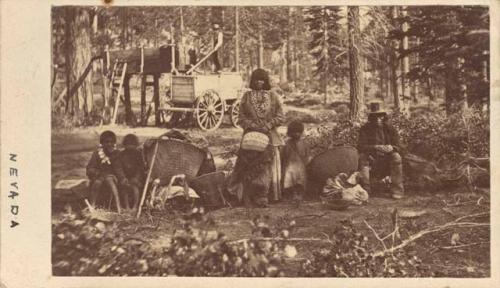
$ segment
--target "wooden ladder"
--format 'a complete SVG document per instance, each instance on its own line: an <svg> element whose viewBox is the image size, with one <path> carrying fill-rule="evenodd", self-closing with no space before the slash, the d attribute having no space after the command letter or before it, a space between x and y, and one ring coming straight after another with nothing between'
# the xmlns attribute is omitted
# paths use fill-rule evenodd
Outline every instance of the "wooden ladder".
<svg viewBox="0 0 500 288"><path fill-rule="evenodd" d="M116 124L120 99L120 95L122 92L125 79L127 71L127 62L122 62L117 60L114 65L111 76L109 87L109 91L112 92L108 95L112 95L114 90L116 91L115 102L115 106L113 111L113 115L112 119L111 124ZM118 90L114 89L118 87Z"/></svg>

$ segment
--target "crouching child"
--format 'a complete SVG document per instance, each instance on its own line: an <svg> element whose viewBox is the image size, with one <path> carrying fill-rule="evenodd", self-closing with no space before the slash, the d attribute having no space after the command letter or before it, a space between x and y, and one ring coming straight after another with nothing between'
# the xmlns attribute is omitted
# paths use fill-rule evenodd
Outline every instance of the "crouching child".
<svg viewBox="0 0 500 288"><path fill-rule="evenodd" d="M116 136L113 132L108 130L103 132L100 136L100 144L95 152L94 150L86 168L87 177L90 179L90 193L91 203L94 207L98 203L103 205L102 198L103 200L102 193L105 191L112 193L115 200L117 211L121 214L121 208L117 185L118 183L113 164L114 165L119 153L115 148L116 144ZM101 201L97 201L98 197Z"/></svg>
<svg viewBox="0 0 500 288"><path fill-rule="evenodd" d="M125 209L132 209L137 210L140 202L140 192L143 185L145 170L145 164L142 152L139 148L139 141L137 136L133 134L127 134L124 138L122 143L124 147L124 150L120 152L115 166L115 170L119 183ZM133 199L132 203L128 200L131 198Z"/></svg>

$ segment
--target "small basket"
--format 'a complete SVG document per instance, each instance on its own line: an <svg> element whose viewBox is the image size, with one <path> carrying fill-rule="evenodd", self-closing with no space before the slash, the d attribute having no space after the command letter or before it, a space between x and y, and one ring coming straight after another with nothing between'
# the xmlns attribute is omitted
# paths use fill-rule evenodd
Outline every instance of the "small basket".
<svg viewBox="0 0 500 288"><path fill-rule="evenodd" d="M241 148L245 150L248 150L257 151L261 152L265 150L269 144L269 138L266 134L258 132L247 132L243 137L241 144Z"/></svg>

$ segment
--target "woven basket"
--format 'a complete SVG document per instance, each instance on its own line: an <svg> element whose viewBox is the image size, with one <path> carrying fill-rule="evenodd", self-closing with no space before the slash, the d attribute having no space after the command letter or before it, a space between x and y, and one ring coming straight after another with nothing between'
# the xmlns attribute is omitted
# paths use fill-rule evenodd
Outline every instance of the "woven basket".
<svg viewBox="0 0 500 288"><path fill-rule="evenodd" d="M319 196L325 184L327 179L337 176L340 173L345 173L349 175L358 170L358 162L359 156L356 148L349 146L339 146L328 150L314 157L307 166L308 178L308 188L307 190L309 195L305 195L313 198Z"/></svg>
<svg viewBox="0 0 500 288"><path fill-rule="evenodd" d="M243 137L241 144L241 148L245 150L261 151L259 152L261 152L265 150L269 144L269 137L265 134L258 132L247 132Z"/></svg>
<svg viewBox="0 0 500 288"><path fill-rule="evenodd" d="M159 139L158 148L155 163L151 175L151 179L160 179L160 185L164 185L168 184L172 176L180 174L185 174L188 180L196 177L206 156L206 152L191 144L180 140L172 139ZM154 152L156 143L145 148L144 152L149 168Z"/></svg>
<svg viewBox="0 0 500 288"><path fill-rule="evenodd" d="M221 196L225 188L225 183L226 177L223 171L221 171L205 174L193 179L189 182L189 186L193 188L198 194L202 199L205 205L211 207L219 207L225 205L224 200Z"/></svg>
<svg viewBox="0 0 500 288"><path fill-rule="evenodd" d="M328 150L318 155L311 160L308 166L308 171L311 177L319 181L323 182L327 179L336 176L340 173L345 173L349 175L358 170L358 162L359 156L356 148L349 146L339 146Z"/></svg>

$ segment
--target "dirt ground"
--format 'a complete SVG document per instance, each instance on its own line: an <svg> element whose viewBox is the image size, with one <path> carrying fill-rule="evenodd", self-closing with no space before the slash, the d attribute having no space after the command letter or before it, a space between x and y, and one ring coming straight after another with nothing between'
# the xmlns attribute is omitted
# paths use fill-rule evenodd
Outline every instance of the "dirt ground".
<svg viewBox="0 0 500 288"><path fill-rule="evenodd" d="M452 221L462 216L490 211L489 202L489 192L472 193L463 188L452 191L442 191L432 194L425 191L408 191L405 198L397 201L384 198L371 198L367 205L350 207L344 211L327 210L319 201L304 201L297 207L286 201L270 205L270 208L225 208L208 212L215 221L218 230L223 232L231 239L239 239L251 237L250 220L257 215L269 216L269 226L276 227L287 221L296 220L297 226L291 237L306 237L327 238L334 230L341 220L351 220L357 228L373 240L375 247L382 248L364 222L368 222L380 235L385 235L392 231L391 212L396 208L400 211L415 211L425 213L421 216L409 219L401 219L401 235L402 239L423 229ZM425 236L406 247L416 254L441 277L490 277L490 236L489 227L451 228ZM85 166L98 142L98 136L105 128L94 127L62 132L52 132L52 185L61 179L85 178ZM177 223L177 213L171 212L153 217L143 216L144 219L134 220L121 224L124 233L146 240L159 247L169 239ZM241 130L226 125L213 132L203 132L195 127L187 129L190 133L203 135L210 142L210 149L216 157L218 167L224 163L218 156L227 146L237 144L241 135ZM296 247L299 255L289 261L287 275L294 276L297 272L301 261L310 257L313 250L324 244L312 244L308 242L297 242ZM165 133L167 129L155 128L137 128L133 129L118 126L113 128L118 136L118 142L126 133L136 133L141 141ZM53 191L53 217L58 217L62 203L71 199L62 199ZM455 247L451 247L450 240L454 234L459 234L459 240ZM469 220L480 222L489 222L489 214L488 217L474 218ZM78 198L76 207L84 208L83 199Z"/></svg>

